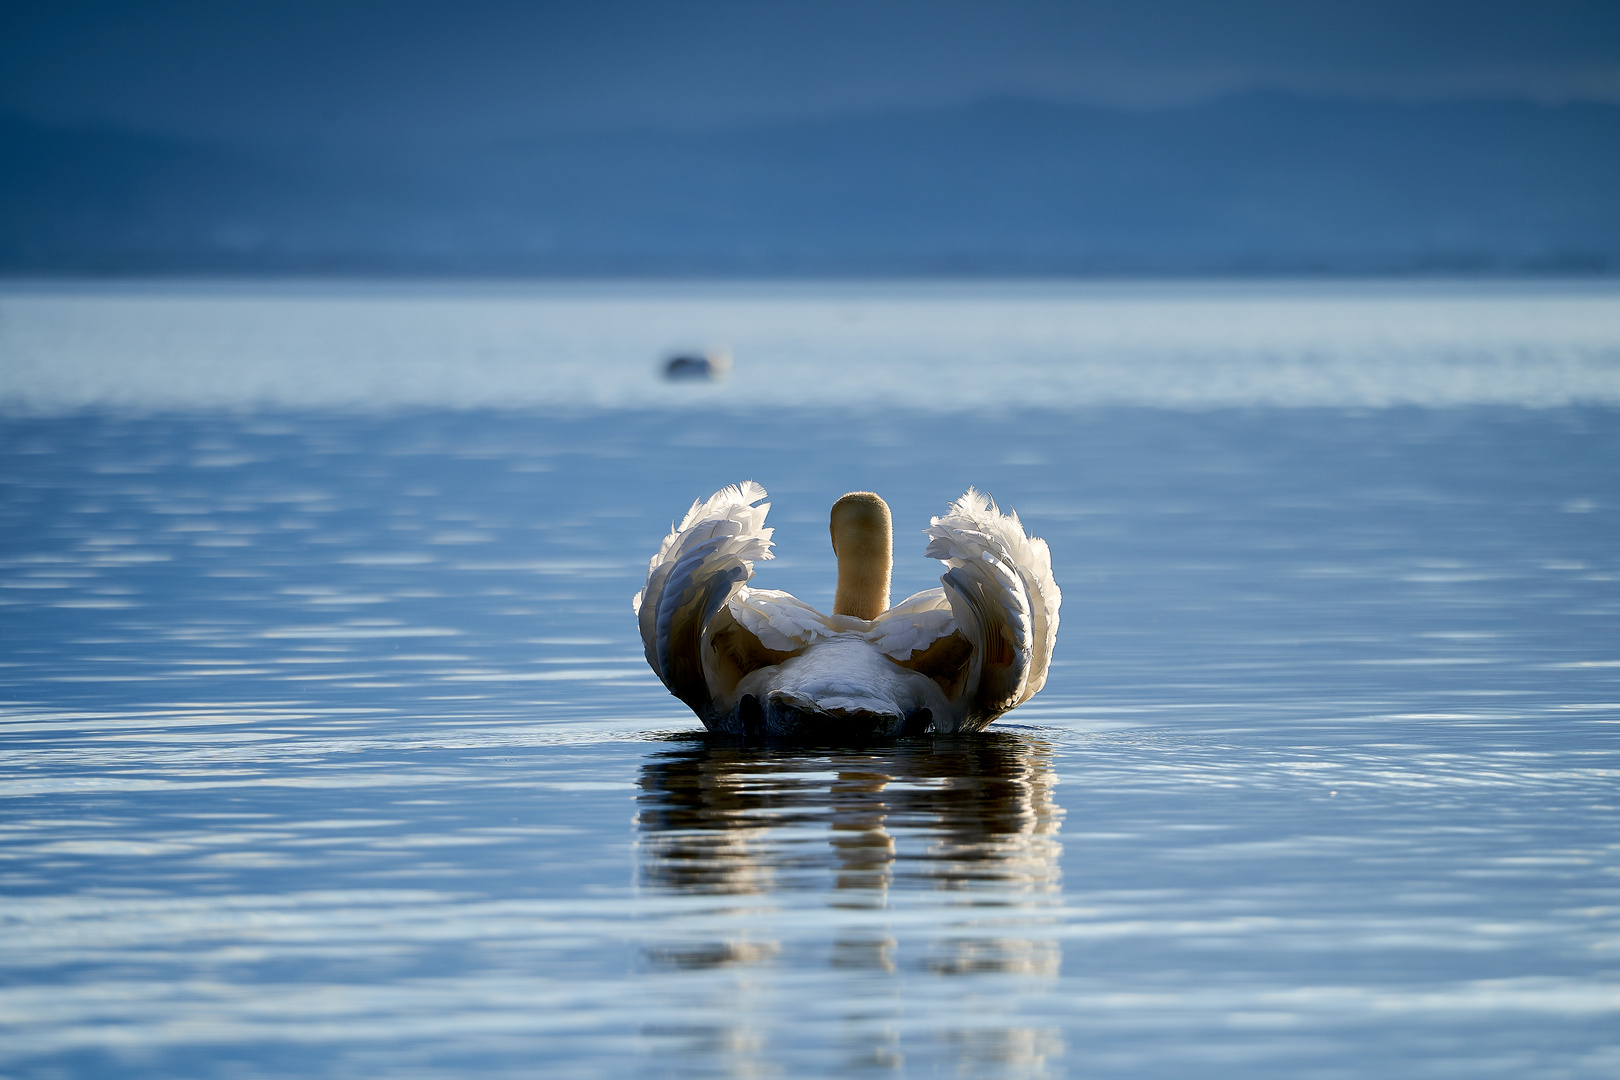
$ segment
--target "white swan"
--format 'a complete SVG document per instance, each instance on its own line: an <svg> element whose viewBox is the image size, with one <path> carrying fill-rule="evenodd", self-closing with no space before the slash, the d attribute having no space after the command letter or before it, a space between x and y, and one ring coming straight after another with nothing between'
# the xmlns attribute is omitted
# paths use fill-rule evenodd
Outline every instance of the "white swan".
<svg viewBox="0 0 1620 1080"><path fill-rule="evenodd" d="M1015 514L1002 514L989 498L971 489L931 523L926 554L947 564L941 588L919 592L891 608L888 601L892 554L891 511L881 498L865 491L844 495L832 507L830 527L839 572L833 615L824 615L784 591L749 589L754 561L773 559L764 488L752 481L725 489L693 506L651 559L646 586L633 600L648 661L670 692L690 706L712 732L781 736L886 736L979 730L1038 692L1045 683L1058 625L1061 594L1052 575L1047 543L1027 536Z"/></svg>

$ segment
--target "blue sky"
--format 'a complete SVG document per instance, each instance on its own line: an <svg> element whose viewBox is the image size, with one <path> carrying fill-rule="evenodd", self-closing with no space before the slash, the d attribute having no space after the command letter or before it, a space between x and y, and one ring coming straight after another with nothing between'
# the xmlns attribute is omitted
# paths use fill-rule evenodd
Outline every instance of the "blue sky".
<svg viewBox="0 0 1620 1080"><path fill-rule="evenodd" d="M1521 2L1313 2L1160 0L1096 3L835 0L798 4L705 0L677 4L614 0L567 4L482 0L334 0L5 3L0 6L0 110L54 124L108 124L145 131L248 142L406 142L519 137L548 131L630 126L709 127L880 109L930 107L1003 94L1144 108L1260 89L1379 99L1500 98L1620 101L1620 3L1604 0Z"/></svg>

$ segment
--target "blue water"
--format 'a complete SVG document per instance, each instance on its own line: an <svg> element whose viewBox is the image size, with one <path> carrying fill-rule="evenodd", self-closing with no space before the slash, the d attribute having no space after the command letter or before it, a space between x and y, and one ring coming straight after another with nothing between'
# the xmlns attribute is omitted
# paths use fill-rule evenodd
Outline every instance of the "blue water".
<svg viewBox="0 0 1620 1080"><path fill-rule="evenodd" d="M1620 411L1620 324L1613 294L1402 289L1138 294L1115 339L1147 340L1200 303L1212 375L1195 402L1173 375L1199 363L1199 335L1136 363L1085 361L1135 387L1131 400L1089 398L1059 369L1043 403L1006 390L993 408L955 405L829 354L815 394L738 401L751 355L734 329L738 380L695 390L657 384L654 355L615 361L634 322L763 317L748 291L584 296L615 313L596 337L566 302L576 360L514 352L481 370L512 393L511 408L416 401L459 369L391 320L434 303L447 342L491 312L544 321L524 295L135 290L14 290L0 307L0 764L0 1075L21 1077L916 1076L1609 1077L1620 1071ZM970 483L989 490L1050 543L1066 606L1047 689L980 737L841 747L746 746L710 739L646 669L628 603L660 538L691 499L750 476L771 490L778 555L755 582L830 602L826 507L846 489L879 490L896 513L896 595L934 584L921 529ZM973 365L942 343L941 320L1000 326L1038 309L1052 319L1008 346L1010 371L1062 368L1066 326L1107 291L1029 295L959 291L862 300L895 364ZM366 368L367 318L421 352L391 398L364 408L342 396ZM1433 344L1458 305L1520 310L1506 355ZM768 296L797 336L762 363L790 370L829 345L805 311L832 300L812 289ZM230 343L264 350L264 327L303 325L305 345L230 373ZM166 348L219 376L217 400L143 359ZM1364 321L1362 348L1390 339L1360 383L1330 344ZM1326 310L1324 343L1274 328ZM1576 342L1547 309L1589 317Z"/></svg>

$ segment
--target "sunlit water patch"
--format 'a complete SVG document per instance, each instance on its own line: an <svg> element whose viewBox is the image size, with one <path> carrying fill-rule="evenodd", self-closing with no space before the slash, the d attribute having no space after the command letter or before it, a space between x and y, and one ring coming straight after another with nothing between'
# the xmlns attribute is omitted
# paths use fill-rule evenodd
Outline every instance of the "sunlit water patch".
<svg viewBox="0 0 1620 1080"><path fill-rule="evenodd" d="M321 409L17 412L0 424L0 1066L7 1076L1188 1076L1611 1076L1620 1066L1620 548L1620 424L1610 405L1167 409L1088 405L984 411L688 408L636 358L645 408L345 411ZM826 507L850 488L882 491L896 511L898 595L935 584L921 530L968 483L987 488L1050 542L1066 605L1049 686L982 737L840 747L752 746L709 740L647 670L628 607L649 553L690 499L749 476L771 489L779 555L755 579L825 606L833 590ZM1552 401L1590 397L1527 361Z"/></svg>
<svg viewBox="0 0 1620 1080"><path fill-rule="evenodd" d="M88 406L134 409L260 408L600 408L911 407L948 410L1135 405L1175 407L1620 404L1620 287L1610 280L1584 282L1096 283L931 284L370 286L360 285L45 285L0 287L0 407L47 413ZM729 380L671 386L649 377L665 355L722 346L737 356Z"/></svg>

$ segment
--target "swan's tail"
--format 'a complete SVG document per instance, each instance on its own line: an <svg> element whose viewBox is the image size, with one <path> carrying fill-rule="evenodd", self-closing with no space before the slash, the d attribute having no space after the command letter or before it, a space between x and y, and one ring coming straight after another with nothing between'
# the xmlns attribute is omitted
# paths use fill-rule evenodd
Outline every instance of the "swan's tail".
<svg viewBox="0 0 1620 1080"><path fill-rule="evenodd" d="M771 529L763 526L770 504L753 505L766 497L766 491L752 480L720 490L706 501L695 501L679 525L671 531L650 561L646 585L631 601L638 618L647 661L669 690L703 716L707 714L710 695L701 667L702 630L712 615L739 588L751 578L753 561L771 559Z"/></svg>
<svg viewBox="0 0 1620 1080"><path fill-rule="evenodd" d="M932 518L926 555L944 561L949 569L942 579L957 624L977 645L968 685L978 685L977 706L993 717L1027 700L1045 685L1058 627L1061 593L1052 575L1050 553L1046 541L1027 536L1015 512L1002 514L990 498L970 488L942 517Z"/></svg>

